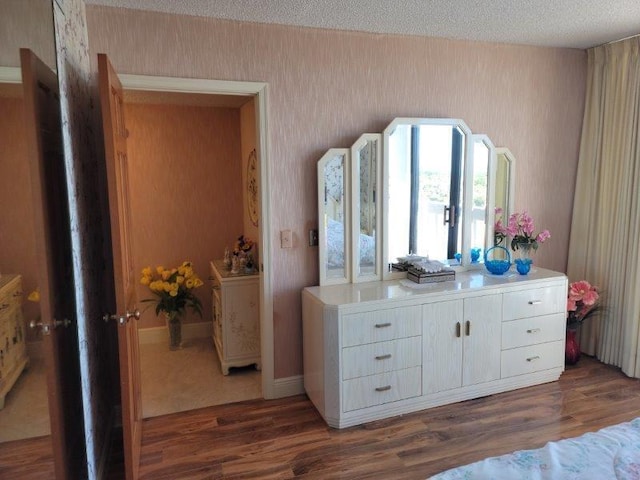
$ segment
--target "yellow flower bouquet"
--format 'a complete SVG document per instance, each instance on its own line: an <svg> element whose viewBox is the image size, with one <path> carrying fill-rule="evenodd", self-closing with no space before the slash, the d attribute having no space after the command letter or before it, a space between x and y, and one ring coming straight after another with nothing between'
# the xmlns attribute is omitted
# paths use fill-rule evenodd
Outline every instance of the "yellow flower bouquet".
<svg viewBox="0 0 640 480"><path fill-rule="evenodd" d="M146 299L142 302L155 302L156 306L155 311L157 316L160 312L166 312L168 319L183 315L187 307L202 317L202 306L200 301L195 295L192 290L203 285L203 282L194 271L192 262L185 262L177 268L166 269L159 265L154 272L151 267L147 267L142 270L141 284L147 285L156 298Z"/></svg>

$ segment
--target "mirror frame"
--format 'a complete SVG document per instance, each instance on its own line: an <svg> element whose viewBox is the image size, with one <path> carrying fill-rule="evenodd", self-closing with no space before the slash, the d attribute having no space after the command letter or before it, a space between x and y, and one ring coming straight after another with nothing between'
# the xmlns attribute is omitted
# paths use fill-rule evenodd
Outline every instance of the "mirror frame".
<svg viewBox="0 0 640 480"><path fill-rule="evenodd" d="M351 259L351 232L352 228L351 215L352 211L351 202L351 165L349 148L331 148L317 161L318 189L318 212L319 268L320 285L330 285L350 283L352 266ZM328 224L324 205L326 184L324 170L329 161L333 160L337 156L342 156L344 160L343 170L344 214L344 276L333 277L327 276L328 262L327 242L328 238Z"/></svg>
<svg viewBox="0 0 640 480"><path fill-rule="evenodd" d="M470 239L470 221L465 214L471 205L470 190L472 186L471 178L473 171L472 159L473 151L472 132L463 120L459 119L447 118L397 117L383 130L383 147L382 182L383 202L382 206L383 212L382 260L384 280L402 278L407 274L403 272L396 272L392 271L388 252L389 236L388 219L390 215L389 208L389 191L388 187L389 177L389 137L399 125L447 125L459 128L465 136L465 143L463 151L463 160L462 204L463 208L461 227L461 235L462 241L461 250L462 254L461 265L465 266L470 264L470 255L468 246Z"/></svg>
<svg viewBox="0 0 640 480"><path fill-rule="evenodd" d="M352 252L351 279L355 283L380 280L382 276L381 257L381 239L382 221L380 200L381 180L381 170L382 134L364 134L351 146L351 157L352 201L352 225L351 229L352 235ZM360 183L360 150L371 142L376 142L376 154L375 175L376 189L374 197L375 205L375 267L372 273L364 274L360 273L361 269L360 260Z"/></svg>

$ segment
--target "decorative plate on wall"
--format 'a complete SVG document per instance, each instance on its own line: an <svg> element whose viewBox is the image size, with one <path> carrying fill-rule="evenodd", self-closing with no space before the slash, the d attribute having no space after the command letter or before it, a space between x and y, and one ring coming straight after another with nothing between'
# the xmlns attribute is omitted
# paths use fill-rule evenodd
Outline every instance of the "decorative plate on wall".
<svg viewBox="0 0 640 480"><path fill-rule="evenodd" d="M257 161L256 150L254 149L249 155L247 166L247 200L249 218L254 226L258 226L258 190L257 167Z"/></svg>

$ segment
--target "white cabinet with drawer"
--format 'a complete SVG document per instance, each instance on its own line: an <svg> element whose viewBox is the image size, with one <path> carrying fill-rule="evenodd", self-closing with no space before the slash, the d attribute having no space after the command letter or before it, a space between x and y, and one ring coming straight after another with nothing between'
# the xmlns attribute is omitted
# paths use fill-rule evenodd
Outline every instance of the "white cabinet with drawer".
<svg viewBox="0 0 640 480"><path fill-rule="evenodd" d="M303 350L305 391L329 426L340 428L440 405L556 380L563 370L565 321L564 312L568 280L563 274L535 268L528 276L492 276L482 271L458 272L454 281L412 288L398 281L390 281L305 288L303 292Z"/></svg>
<svg viewBox="0 0 640 480"><path fill-rule="evenodd" d="M29 361L26 352L26 343L24 321L22 310L22 299L23 295L20 275L6 275L0 276L0 409L4 408L5 397L11 389L23 370L27 366Z"/></svg>
<svg viewBox="0 0 640 480"><path fill-rule="evenodd" d="M228 376L230 367L240 367L255 364L257 369L261 369L260 336L259 275L255 273L251 274L231 274L224 266L222 260L210 262L212 287L213 342L221 364L222 373Z"/></svg>
<svg viewBox="0 0 640 480"><path fill-rule="evenodd" d="M502 359L502 378L506 378L535 373L555 368L564 368L564 349L566 329L565 322L566 292L556 288L547 287L515 292L508 292L503 295Z"/></svg>

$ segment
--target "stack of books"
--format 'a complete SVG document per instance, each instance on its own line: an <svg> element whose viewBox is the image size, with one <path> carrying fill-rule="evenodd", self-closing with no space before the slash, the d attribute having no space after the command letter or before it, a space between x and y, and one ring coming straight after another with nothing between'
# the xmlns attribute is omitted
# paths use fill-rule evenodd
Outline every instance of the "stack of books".
<svg viewBox="0 0 640 480"><path fill-rule="evenodd" d="M413 266L408 268L407 278L412 281L420 284L442 282L451 280L455 280L455 271L451 269L445 268L437 272L426 272Z"/></svg>

